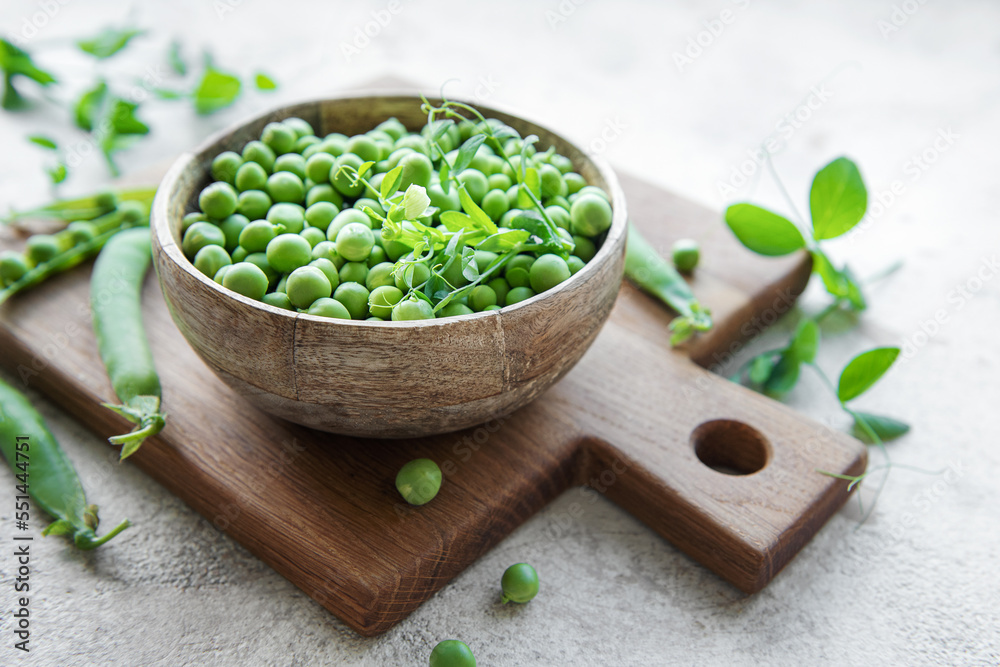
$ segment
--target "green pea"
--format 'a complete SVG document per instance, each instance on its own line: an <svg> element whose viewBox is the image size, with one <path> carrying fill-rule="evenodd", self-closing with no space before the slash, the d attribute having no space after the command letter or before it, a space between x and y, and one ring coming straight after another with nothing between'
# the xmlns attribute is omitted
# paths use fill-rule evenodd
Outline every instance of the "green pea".
<svg viewBox="0 0 1000 667"><path fill-rule="evenodd" d="M251 253L246 256L244 262L254 264L263 271L268 280L269 288L272 288L279 283L279 279L283 279L277 271L273 267L268 260L266 254L258 252L259 253Z"/></svg>
<svg viewBox="0 0 1000 667"><path fill-rule="evenodd" d="M206 187L199 195L199 205L202 211L210 218L221 220L236 212L238 201L238 194L232 186L225 182L218 181Z"/></svg>
<svg viewBox="0 0 1000 667"><path fill-rule="evenodd" d="M410 263L395 272L395 286L405 292L409 291L412 288L421 286L430 278L430 269L426 264L420 263Z"/></svg>
<svg viewBox="0 0 1000 667"><path fill-rule="evenodd" d="M260 165L268 174L272 170L276 157L275 152L263 142L254 140L246 144L242 152L242 156L245 162L254 162Z"/></svg>
<svg viewBox="0 0 1000 667"><path fill-rule="evenodd" d="M261 136L261 141L273 150L276 155L279 155L291 152L297 139L294 129L282 123L276 122L271 122L266 125L263 130Z"/></svg>
<svg viewBox="0 0 1000 667"><path fill-rule="evenodd" d="M27 262L24 256L20 253L9 250L0 253L0 285L5 286L15 282L24 276L29 270Z"/></svg>
<svg viewBox="0 0 1000 667"><path fill-rule="evenodd" d="M231 269L226 272L223 278L223 286L244 296L258 301L262 299L268 288L268 279L263 270L254 264L247 262L241 262L233 265Z"/></svg>
<svg viewBox="0 0 1000 667"><path fill-rule="evenodd" d="M26 244L24 253L29 263L34 266L46 263L60 254L61 250L59 242L54 236L46 234L35 234L28 238Z"/></svg>
<svg viewBox="0 0 1000 667"><path fill-rule="evenodd" d="M182 250L189 259L193 259L200 249L208 245L216 245L224 247L226 241L224 232L217 225L207 222L199 222L192 225L184 234L182 241Z"/></svg>
<svg viewBox="0 0 1000 667"><path fill-rule="evenodd" d="M353 204L353 208L360 210L367 206L380 216L385 217L385 211L381 205L377 200L365 197L359 199Z"/></svg>
<svg viewBox="0 0 1000 667"><path fill-rule="evenodd" d="M280 156L276 159L274 167L274 173L287 172L295 174L300 180L305 181L307 177L306 168L306 161L301 155L294 153L289 153ZM325 176L321 181L326 181Z"/></svg>
<svg viewBox="0 0 1000 667"><path fill-rule="evenodd" d="M409 298L401 301L393 308L391 317L393 321L406 321L426 319L434 319L435 315L433 309L429 303L415 296Z"/></svg>
<svg viewBox="0 0 1000 667"><path fill-rule="evenodd" d="M242 214L236 213L226 218L219 226L223 232L225 237L225 249L229 254L239 246L239 239L242 232L250 223L248 219Z"/></svg>
<svg viewBox="0 0 1000 667"><path fill-rule="evenodd" d="M329 202L337 207L338 212L344 204L344 198L328 183L322 183L312 186L306 194L306 206L311 206L316 203L322 201Z"/></svg>
<svg viewBox="0 0 1000 667"><path fill-rule="evenodd" d="M446 194L440 184L436 183L429 186L426 191L431 201L431 205L443 211L461 211L461 205L458 190L452 186ZM439 217L440 212L436 215Z"/></svg>
<svg viewBox="0 0 1000 667"><path fill-rule="evenodd" d="M216 156L213 160L211 166L211 172L213 179L234 185L237 172L243 163L243 158L238 154L232 151L225 151Z"/></svg>
<svg viewBox="0 0 1000 667"><path fill-rule="evenodd" d="M335 240L337 253L349 261L363 261L367 259L374 244L374 236L371 229L363 223L348 223L338 233Z"/></svg>
<svg viewBox="0 0 1000 667"><path fill-rule="evenodd" d="M587 194L591 194L596 195L603 199L610 204L610 196L602 189L596 186L590 185L584 185L576 194L577 199Z"/></svg>
<svg viewBox="0 0 1000 667"><path fill-rule="evenodd" d="M442 277L452 286L456 288L462 287L469 283L468 279L464 274L462 263L456 259L449 267L441 272Z"/></svg>
<svg viewBox="0 0 1000 667"><path fill-rule="evenodd" d="M429 146L425 138L417 134L409 134L400 138L394 145L394 149L397 151L404 148L408 148L415 152L421 153L426 157L430 157L430 151Z"/></svg>
<svg viewBox="0 0 1000 667"><path fill-rule="evenodd" d="M585 262L589 262L595 256L597 251L596 246L590 239L583 236L575 235L572 238L575 246L572 254L580 258Z"/></svg>
<svg viewBox="0 0 1000 667"><path fill-rule="evenodd" d="M372 161L377 161L380 157L380 151L375 141L371 138L365 135L356 135L349 139L346 146L346 152L356 154L363 162Z"/></svg>
<svg viewBox="0 0 1000 667"><path fill-rule="evenodd" d="M329 179L333 187L341 194L348 197L357 197L364 191L364 185L361 181L354 183L355 172L362 166L364 160L352 153L345 153L336 159L334 166L330 173Z"/></svg>
<svg viewBox="0 0 1000 667"><path fill-rule="evenodd" d="M518 229L524 226L516 219L524 213L523 209L512 208L505 213L498 222L498 226L513 229Z"/></svg>
<svg viewBox="0 0 1000 667"><path fill-rule="evenodd" d="M494 173L488 176L488 185L491 190L495 189L503 191L505 194L512 187L513 183L510 177L502 173Z"/></svg>
<svg viewBox="0 0 1000 667"><path fill-rule="evenodd" d="M188 228L196 222L207 221L208 218L201 212L193 212L184 215L182 219L181 230L180 229L182 235L186 232Z"/></svg>
<svg viewBox="0 0 1000 667"><path fill-rule="evenodd" d="M519 287L514 287L507 293L505 305L510 306L535 296L535 292L531 288L523 286L517 286Z"/></svg>
<svg viewBox="0 0 1000 667"><path fill-rule="evenodd" d="M571 208L571 204L566 197L558 196L549 198L544 201L544 205L547 207L559 208L569 212Z"/></svg>
<svg viewBox="0 0 1000 667"><path fill-rule="evenodd" d="M371 229L372 225L371 219L364 213L358 209L350 208L339 212L328 225L327 230L327 236L329 241L336 241L339 233L344 227L355 223L363 225Z"/></svg>
<svg viewBox="0 0 1000 667"><path fill-rule="evenodd" d="M569 212L564 208L557 206L549 206L544 208L546 214L559 229L570 230L571 224L571 218Z"/></svg>
<svg viewBox="0 0 1000 667"><path fill-rule="evenodd" d="M312 315L340 319L351 319L351 316L347 308L340 302L333 298L322 298L314 302L309 308L307 314Z"/></svg>
<svg viewBox="0 0 1000 667"><path fill-rule="evenodd" d="M700 247L696 240L689 239L680 239L673 244L672 251L673 262L678 270L683 273L689 273L693 271L698 264L700 259Z"/></svg>
<svg viewBox="0 0 1000 667"><path fill-rule="evenodd" d="M376 126L375 129L386 133L395 141L408 133L404 125L396 118L392 117Z"/></svg>
<svg viewBox="0 0 1000 667"><path fill-rule="evenodd" d="M231 258L224 248L216 245L208 245L199 250L194 259L194 266L200 271L208 277L213 278L221 267L232 264Z"/></svg>
<svg viewBox="0 0 1000 667"><path fill-rule="evenodd" d="M318 244L313 249L312 255L313 259L325 258L332 262L339 270L346 262L336 251L334 242L325 241Z"/></svg>
<svg viewBox="0 0 1000 667"><path fill-rule="evenodd" d="M508 283L513 287L520 287L527 286L530 282L528 276L528 272L536 259L526 254L520 254L509 261L506 266L505 275Z"/></svg>
<svg viewBox="0 0 1000 667"><path fill-rule="evenodd" d="M380 286L391 286L395 287L395 279L393 273L395 265L389 262L383 262L370 267L365 280L365 285L367 289L371 291Z"/></svg>
<svg viewBox="0 0 1000 667"><path fill-rule="evenodd" d="M268 263L277 271L283 273L290 273L299 267L307 265L312 259L312 248L306 240L297 234L285 233L277 236L266 245L266 255Z"/></svg>
<svg viewBox="0 0 1000 667"><path fill-rule="evenodd" d="M502 596L501 600L504 605L510 602L525 604L535 598L539 589L539 582L536 570L530 565L526 563L517 563L507 568L501 577Z"/></svg>
<svg viewBox="0 0 1000 667"><path fill-rule="evenodd" d="M315 267L322 271L327 278L331 285L331 289L336 289L340 282L338 270L334 262L326 258L317 258L310 262L308 266Z"/></svg>
<svg viewBox="0 0 1000 667"><path fill-rule="evenodd" d="M273 224L283 226L285 232L297 234L303 230L305 225L305 210L298 204L287 202L281 202L273 205L267 212L266 219Z"/></svg>
<svg viewBox="0 0 1000 667"><path fill-rule="evenodd" d="M314 152L319 152L318 145L322 140L314 135L308 135L306 136L302 136L297 139L293 150L297 153L301 154L304 159L308 159L306 152L310 147L314 147Z"/></svg>
<svg viewBox="0 0 1000 667"><path fill-rule="evenodd" d="M586 180L579 173L573 172L569 172L564 175L564 180L567 186L568 194L567 196L578 192L587 185Z"/></svg>
<svg viewBox="0 0 1000 667"><path fill-rule="evenodd" d="M461 303L455 303L453 302L442 308L437 312L437 317L448 317L472 314L474 313L473 309Z"/></svg>
<svg viewBox="0 0 1000 667"><path fill-rule="evenodd" d="M366 281L369 270L365 262L346 262L338 269L341 283L352 282L364 285Z"/></svg>
<svg viewBox="0 0 1000 667"><path fill-rule="evenodd" d="M487 312L503 310L501 309L503 308L499 305L493 305L491 306L487 306L484 310L483 312Z"/></svg>
<svg viewBox="0 0 1000 667"><path fill-rule="evenodd" d="M298 139L309 137L319 139L314 137L315 133L312 125L303 119L298 117L290 117L283 120L282 124L292 130L297 138Z"/></svg>
<svg viewBox="0 0 1000 667"><path fill-rule="evenodd" d="M585 266L584 260L577 256L573 255L566 261L572 275L574 275L581 269Z"/></svg>
<svg viewBox="0 0 1000 667"><path fill-rule="evenodd" d="M313 248L321 242L326 241L326 234L320 229L313 227L307 227L300 232L299 235L306 239Z"/></svg>
<svg viewBox="0 0 1000 667"><path fill-rule="evenodd" d="M305 195L305 188L302 180L296 175L290 172L282 171L278 171L269 176L267 181L266 190L273 201L278 202L303 202Z"/></svg>
<svg viewBox="0 0 1000 667"><path fill-rule="evenodd" d="M250 190L262 190L265 186L267 182L267 173L263 167L257 162L250 161L241 165L236 173L234 183L236 187L241 193Z"/></svg>
<svg viewBox="0 0 1000 667"><path fill-rule="evenodd" d="M505 304L507 295L510 289L510 286L504 278L495 278L487 283L487 286L491 288L496 295L497 299L496 304Z"/></svg>
<svg viewBox="0 0 1000 667"><path fill-rule="evenodd" d="M245 249L249 253L264 252L269 244L278 234L278 230L274 224L265 220L257 220L248 224L240 233L238 240L238 245Z"/></svg>
<svg viewBox="0 0 1000 667"><path fill-rule="evenodd" d="M245 261L246 257L248 257L250 253L246 249L241 246L239 246L230 254L234 263Z"/></svg>
<svg viewBox="0 0 1000 667"><path fill-rule="evenodd" d="M487 193L489 189L487 177L481 172L475 169L470 168L459 173L457 177L459 182L465 186L467 192L475 203L480 204Z"/></svg>
<svg viewBox="0 0 1000 667"><path fill-rule="evenodd" d="M318 152L311 156L306 163L306 175L311 179L317 183L323 183L329 181L332 169L336 161L335 157L325 152Z"/></svg>
<svg viewBox="0 0 1000 667"><path fill-rule="evenodd" d="M431 501L439 493L442 482L442 474L440 469L434 461L426 458L420 458L408 462L398 471L395 482L396 488L407 503L417 506L423 505ZM402 302L401 305L409 302Z"/></svg>
<svg viewBox="0 0 1000 667"><path fill-rule="evenodd" d="M262 300L265 304L286 310L295 310L287 294L283 292L273 292L271 293L265 294Z"/></svg>
<svg viewBox="0 0 1000 667"><path fill-rule="evenodd" d="M497 293L492 288L487 285L477 285L471 292L469 298L470 304L473 310L478 311L483 311L489 306L496 305L498 301Z"/></svg>
<svg viewBox="0 0 1000 667"><path fill-rule="evenodd" d="M213 281L221 285L223 284L224 277L227 272L232 268L233 264L232 263L225 265L220 267L213 277Z"/></svg>
<svg viewBox="0 0 1000 667"><path fill-rule="evenodd" d="M434 170L433 165L429 157L423 153L413 152L404 155L399 161L399 165L402 169L400 180L399 190L404 191L412 184L418 185L426 188L430 183L432 174Z"/></svg>
<svg viewBox="0 0 1000 667"><path fill-rule="evenodd" d="M435 646L430 655L429 661L430 667L476 667L476 661L474 655L468 645L459 640L451 639L442 641Z"/></svg>
<svg viewBox="0 0 1000 667"><path fill-rule="evenodd" d="M611 225L612 219L612 210L607 200L595 194L581 191L580 195L575 199L570 210L571 222L571 229L574 234L591 237L606 231Z"/></svg>
<svg viewBox="0 0 1000 667"><path fill-rule="evenodd" d="M347 136L336 134L327 135L319 145L321 150L335 157L342 156L346 151Z"/></svg>
<svg viewBox="0 0 1000 667"><path fill-rule="evenodd" d="M286 290L287 288L287 283L288 275L283 275L276 285L273 289L274 292L283 293L287 294ZM265 271L265 274L268 274L268 271ZM273 272L273 268L271 271Z"/></svg>
<svg viewBox="0 0 1000 667"><path fill-rule="evenodd" d="M481 206L484 212L497 222L509 209L509 203L505 192L500 190L489 190L483 198Z"/></svg>
<svg viewBox="0 0 1000 667"><path fill-rule="evenodd" d="M375 240L375 244L372 248L367 260L367 263L370 268L387 261L388 257L384 249L378 244L380 240L380 236L374 236Z"/></svg>
<svg viewBox="0 0 1000 667"><path fill-rule="evenodd" d="M273 203L268 194L261 190L248 190L240 193L238 199L238 212L251 220L263 219Z"/></svg>
<svg viewBox="0 0 1000 667"><path fill-rule="evenodd" d="M368 290L361 284L357 282L343 282L343 280L334 293L333 298L343 304L346 309L350 313L351 319L361 320L366 318L369 314L368 308L369 294Z"/></svg>
<svg viewBox="0 0 1000 667"><path fill-rule="evenodd" d="M392 285L381 285L371 289L369 297L369 310L371 315L384 319L391 317L392 309L403 297L403 292L399 289Z"/></svg>
<svg viewBox="0 0 1000 667"><path fill-rule="evenodd" d="M561 172L555 167L550 164L544 164L539 167L538 172L541 188L542 197L545 198L564 196L568 195L568 188Z"/></svg>
<svg viewBox="0 0 1000 667"><path fill-rule="evenodd" d="M332 296L333 289L329 280L321 269L313 266L301 266L290 273L286 285L286 294L294 307L306 310L312 303L321 298L328 298Z"/></svg>
<svg viewBox="0 0 1000 667"><path fill-rule="evenodd" d="M568 279L572 275L565 260L554 254L543 254L532 264L529 274L531 287L537 294L552 288Z"/></svg>

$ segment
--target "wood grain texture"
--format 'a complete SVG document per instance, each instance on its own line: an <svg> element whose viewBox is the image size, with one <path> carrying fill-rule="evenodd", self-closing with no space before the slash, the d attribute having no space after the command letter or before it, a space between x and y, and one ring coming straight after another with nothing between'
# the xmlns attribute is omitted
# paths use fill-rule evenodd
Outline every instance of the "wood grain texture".
<svg viewBox="0 0 1000 667"><path fill-rule="evenodd" d="M390 628L539 509L572 486L584 485L621 505L696 560L746 592L755 592L772 579L847 498L846 483L815 473L816 469L855 474L865 469L865 449L860 443L795 414L784 406L712 375L667 345L669 314L658 303L624 284L605 327L574 369L536 400L511 415L452 434L408 440L373 440L331 435L272 418L231 390L194 352L174 326L156 281L148 279L144 293L144 317L163 384L168 427L130 460L360 633L373 636ZM766 322L802 289L809 272L806 258L799 256L770 260L748 254L725 232L718 215L635 179L621 178L633 219L655 247L666 250L675 238L692 237L702 242L704 261L692 282L693 289L716 314L717 332L696 340L685 351L699 363L712 363ZM89 266L81 266L0 307L0 361L30 386L41 390L100 435L109 436L129 427L122 419L98 405L113 395L98 358L87 306ZM440 464L446 480L436 500L418 509L403 505L392 483L399 466L422 455ZM761 470L747 475L726 475L699 461L698 452L713 466L747 472L763 462ZM18 242L3 236L0 247Z"/></svg>
<svg viewBox="0 0 1000 667"><path fill-rule="evenodd" d="M613 221L596 256L567 281L535 297L497 311L418 322L358 322L318 317L280 309L240 296L201 274L180 250L182 216L197 209L198 193L211 181L210 161L223 150L239 150L269 122L293 116L309 119L321 136L335 131L350 135L364 132L393 116L415 131L427 121L419 97L410 94L354 95L299 104L260 116L209 139L200 149L177 160L162 181L152 211L154 261L171 315L193 348L234 390L272 414L309 427L341 434L371 437L412 437L455 431L513 411L539 395L576 363L593 341L607 317L618 292L623 270L627 215L625 199L612 169L550 130L500 110L478 106L485 116L499 119L525 136L538 135L540 150L553 146L573 162L576 170L612 196Z"/></svg>

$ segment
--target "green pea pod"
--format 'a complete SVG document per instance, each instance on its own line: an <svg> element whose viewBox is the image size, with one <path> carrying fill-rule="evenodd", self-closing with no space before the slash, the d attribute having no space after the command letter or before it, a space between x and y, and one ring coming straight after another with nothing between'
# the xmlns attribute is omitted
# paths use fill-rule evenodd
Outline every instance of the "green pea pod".
<svg viewBox="0 0 1000 667"><path fill-rule="evenodd" d="M160 412L161 388L143 326L141 308L141 294L143 281L151 262L151 245L149 228L126 229L115 235L105 246L94 265L91 281L91 310L100 353L116 396L122 401L121 405L104 404L136 425L130 433L109 438L110 442L122 446L120 458L124 460L138 449L145 439L159 433L165 425L165 416Z"/></svg>
<svg viewBox="0 0 1000 667"><path fill-rule="evenodd" d="M676 345L686 340L697 332L710 330L713 324L709 310L703 307L698 301L683 278L672 265L659 255L640 234L633 225L629 223L626 255L625 274L634 283L643 290L662 301L680 315L670 323L671 345Z"/></svg>
<svg viewBox="0 0 1000 667"><path fill-rule="evenodd" d="M104 536L98 538L95 533L98 523L97 506L87 504L84 490L75 470L38 413L24 396L0 379L0 448L5 459L36 504L55 519L41 534L71 535L75 546L86 551L100 546L131 525L127 519Z"/></svg>

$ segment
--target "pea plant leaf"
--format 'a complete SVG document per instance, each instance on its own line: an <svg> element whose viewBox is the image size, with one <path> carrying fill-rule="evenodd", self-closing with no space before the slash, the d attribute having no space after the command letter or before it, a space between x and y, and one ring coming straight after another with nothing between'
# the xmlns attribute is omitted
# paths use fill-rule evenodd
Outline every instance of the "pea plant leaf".
<svg viewBox="0 0 1000 667"><path fill-rule="evenodd" d="M57 143L50 138L43 135L30 135L27 139L32 143L46 149L53 150L57 150L58 148Z"/></svg>
<svg viewBox="0 0 1000 667"><path fill-rule="evenodd" d="M262 72L258 72L255 76L255 85L258 90L263 91L274 91L277 87L276 82L270 77Z"/></svg>
<svg viewBox="0 0 1000 667"><path fill-rule="evenodd" d="M464 278L470 282L475 281L479 276L478 267L475 256L475 250L471 247L465 246L462 251L462 255L461 259L462 265L462 271Z"/></svg>
<svg viewBox="0 0 1000 667"><path fill-rule="evenodd" d="M725 221L741 243L749 249L759 254L767 256L783 256L805 247L805 240L797 227L787 219L766 209L747 203L738 203L728 207L725 214Z"/></svg>
<svg viewBox="0 0 1000 667"><path fill-rule="evenodd" d="M241 93L242 81L234 75L220 71L209 64L195 89L193 96L195 109L198 114L207 115L218 111L233 104Z"/></svg>
<svg viewBox="0 0 1000 667"><path fill-rule="evenodd" d="M867 191L861 175L855 163L843 156L829 163L815 175L810 192L810 211L812 220L814 239L819 240L835 238L852 229L863 217L867 208Z"/></svg>
<svg viewBox="0 0 1000 667"><path fill-rule="evenodd" d="M48 72L37 67L28 53L6 40L0 38L0 70L2 70L4 81L4 88L2 100L0 106L7 110L14 110L23 108L27 106L27 102L14 85L15 78L19 76L30 79L44 87L57 82L56 78Z"/></svg>
<svg viewBox="0 0 1000 667"><path fill-rule="evenodd" d="M882 347L867 351L853 358L842 371L838 382L837 395L841 403L845 403L861 395L877 382L893 364L900 352L899 347Z"/></svg>
<svg viewBox="0 0 1000 667"><path fill-rule="evenodd" d="M430 204L430 199L423 187L415 184L411 184L406 191L402 202L405 213L405 219L410 220L414 220L424 214Z"/></svg>
<svg viewBox="0 0 1000 667"><path fill-rule="evenodd" d="M398 166L386 173L380 185L380 194L383 199L388 200L397 190L400 183L403 166Z"/></svg>
<svg viewBox="0 0 1000 667"><path fill-rule="evenodd" d="M441 223L451 232L455 232L463 230L476 231L479 229L476 223L471 217L464 213L456 211L443 211L440 216Z"/></svg>
<svg viewBox="0 0 1000 667"><path fill-rule="evenodd" d="M168 63L170 67L177 75L182 76L186 75L188 67L181 51L182 46L179 40L174 39L168 47L167 57Z"/></svg>
<svg viewBox="0 0 1000 667"><path fill-rule="evenodd" d="M100 80L94 87L84 92L74 106L73 111L75 124L81 129L88 131L92 131L95 125L95 121L99 116L101 108L105 100L107 93L107 84L104 80Z"/></svg>
<svg viewBox="0 0 1000 667"><path fill-rule="evenodd" d="M497 253L503 253L512 250L529 240L530 234L528 231L520 229L512 229L500 231L487 237L476 246L476 250L482 250ZM441 214L443 219L445 214Z"/></svg>
<svg viewBox="0 0 1000 667"><path fill-rule="evenodd" d="M59 162L54 167L46 168L46 173L48 174L53 185L58 185L65 181L68 175L68 170L66 166L63 162Z"/></svg>
<svg viewBox="0 0 1000 667"><path fill-rule="evenodd" d="M451 171L447 160L441 160L441 166L439 170L439 176L440 186L445 195L450 193L451 183L450 177Z"/></svg>
<svg viewBox="0 0 1000 667"><path fill-rule="evenodd" d="M464 185L458 188L459 197L462 208L469 217L484 231L488 234L495 234L498 230L492 219L476 204L468 193Z"/></svg>
<svg viewBox="0 0 1000 667"><path fill-rule="evenodd" d="M748 379L754 385L761 386L769 379L776 364L776 358L773 352L769 352L757 356L749 363Z"/></svg>
<svg viewBox="0 0 1000 667"><path fill-rule="evenodd" d="M468 140L466 140L460 148L454 164L454 170L457 174L468 167L475 156L478 150L486 140L486 136L481 134L471 136Z"/></svg>
<svg viewBox="0 0 1000 667"><path fill-rule="evenodd" d="M150 127L136 117L135 113L139 105L115 97L109 106L109 111L102 124L101 129L100 146L113 175L117 176L120 172L114 159L114 153L128 146L132 138L149 133Z"/></svg>
<svg viewBox="0 0 1000 667"><path fill-rule="evenodd" d="M851 411L854 419L853 434L858 439L873 445L875 441L871 435L871 431L883 442L887 442L902 436L910 430L910 426L906 423L890 417L857 411Z"/></svg>
<svg viewBox="0 0 1000 667"><path fill-rule="evenodd" d="M105 59L114 55L126 47L133 38L143 34L143 30L129 28L123 29L105 28L92 38L77 41L77 46L83 51L99 59Z"/></svg>
<svg viewBox="0 0 1000 667"><path fill-rule="evenodd" d="M816 321L809 318L804 318L799 324L791 340L789 347L789 351L793 357L801 363L812 363L815 359L819 343L820 335L819 327Z"/></svg>
<svg viewBox="0 0 1000 667"><path fill-rule="evenodd" d="M788 393L795 385L799 378L801 370L801 364L790 351L786 350L781 355L764 384L764 391L769 395L777 397Z"/></svg>

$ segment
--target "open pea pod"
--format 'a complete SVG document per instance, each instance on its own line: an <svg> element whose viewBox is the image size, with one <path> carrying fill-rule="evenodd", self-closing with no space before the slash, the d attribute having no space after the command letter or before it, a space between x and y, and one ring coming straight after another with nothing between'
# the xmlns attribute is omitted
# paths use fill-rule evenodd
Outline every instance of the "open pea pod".
<svg viewBox="0 0 1000 667"><path fill-rule="evenodd" d="M41 534L70 535L76 547L87 551L100 546L131 525L127 519L102 537L95 535L99 520L96 506L88 504L83 487L73 466L38 413L24 395L0 379L0 450L17 478L19 492L24 489L40 508L55 519Z"/></svg>

